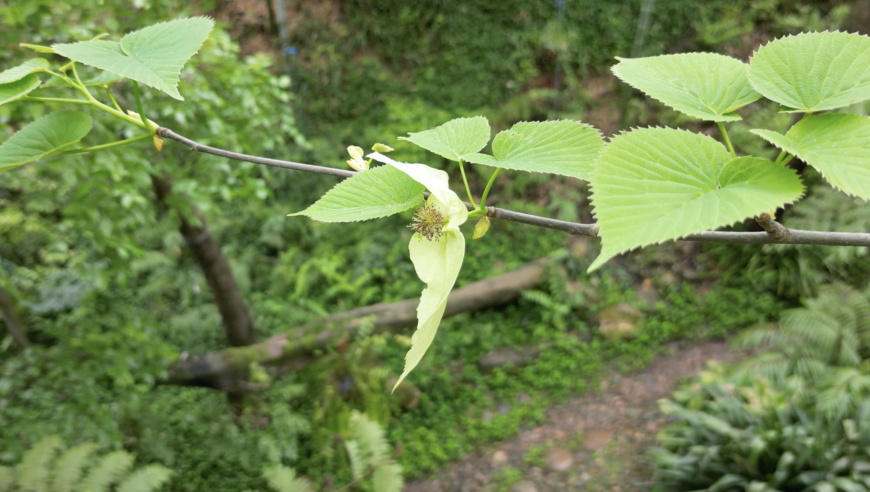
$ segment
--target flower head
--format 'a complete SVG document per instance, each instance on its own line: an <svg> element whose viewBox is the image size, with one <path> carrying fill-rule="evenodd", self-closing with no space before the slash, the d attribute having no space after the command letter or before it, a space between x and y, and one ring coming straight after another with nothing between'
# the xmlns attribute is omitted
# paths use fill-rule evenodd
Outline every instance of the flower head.
<svg viewBox="0 0 870 492"><path fill-rule="evenodd" d="M423 237L430 241L439 239L442 235L442 231L444 224L444 216L435 204L425 204L417 210L413 218L413 223L407 226Z"/></svg>

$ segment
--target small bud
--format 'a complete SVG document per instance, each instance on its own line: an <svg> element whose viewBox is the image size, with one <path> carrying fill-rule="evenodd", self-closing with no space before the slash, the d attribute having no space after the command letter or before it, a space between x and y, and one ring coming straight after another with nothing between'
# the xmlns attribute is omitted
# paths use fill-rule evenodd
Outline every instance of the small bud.
<svg viewBox="0 0 870 492"><path fill-rule="evenodd" d="M368 164L363 158L364 151L361 147L355 146L349 146L347 149L349 155L351 156L351 160L347 161L348 165L355 170L360 172L364 171L368 169Z"/></svg>
<svg viewBox="0 0 870 492"><path fill-rule="evenodd" d="M394 151L394 149L384 144L378 143L376 143L372 148L373 151L381 153L386 153Z"/></svg>
<svg viewBox="0 0 870 492"><path fill-rule="evenodd" d="M474 228L474 232L472 238L474 240L481 238L486 234L490 226L490 222L487 216L484 216L477 222Z"/></svg>
<svg viewBox="0 0 870 492"><path fill-rule="evenodd" d="M413 218L413 223L408 226L423 237L431 241L436 240L441 236L444 223L444 217L441 211L433 205L424 205L417 210Z"/></svg>
<svg viewBox="0 0 870 492"><path fill-rule="evenodd" d="M158 152L162 152L163 144L163 140L157 134L153 134L153 142Z"/></svg>

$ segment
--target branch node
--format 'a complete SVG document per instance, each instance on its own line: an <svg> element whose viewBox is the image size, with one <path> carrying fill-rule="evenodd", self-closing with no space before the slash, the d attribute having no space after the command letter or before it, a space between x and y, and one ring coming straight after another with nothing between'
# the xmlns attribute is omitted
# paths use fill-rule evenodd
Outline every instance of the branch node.
<svg viewBox="0 0 870 492"><path fill-rule="evenodd" d="M759 225L765 230L772 241L780 243L787 243L792 242L791 232L781 224L777 222L767 213L762 213L762 214L754 218Z"/></svg>

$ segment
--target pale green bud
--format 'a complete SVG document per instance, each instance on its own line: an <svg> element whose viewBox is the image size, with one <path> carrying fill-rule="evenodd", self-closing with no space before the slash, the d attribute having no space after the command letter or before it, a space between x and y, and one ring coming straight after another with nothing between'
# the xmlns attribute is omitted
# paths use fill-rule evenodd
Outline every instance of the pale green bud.
<svg viewBox="0 0 870 492"><path fill-rule="evenodd" d="M378 143L376 143L372 148L373 151L381 153L386 153L394 151L394 149L384 144Z"/></svg>

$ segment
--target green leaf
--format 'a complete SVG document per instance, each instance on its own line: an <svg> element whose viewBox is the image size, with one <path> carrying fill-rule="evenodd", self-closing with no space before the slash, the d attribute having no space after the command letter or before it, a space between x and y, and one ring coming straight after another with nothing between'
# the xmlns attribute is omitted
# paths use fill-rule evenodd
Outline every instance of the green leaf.
<svg viewBox="0 0 870 492"><path fill-rule="evenodd" d="M311 206L305 210L289 216L304 215L321 222L347 222L360 221L389 216L419 206L423 200L424 186L411 179L408 175L391 166L380 166L360 173L339 183Z"/></svg>
<svg viewBox="0 0 870 492"><path fill-rule="evenodd" d="M8 170L40 159L65 148L81 140L91 130L91 119L87 114L76 111L61 111L44 116L21 129L0 146L0 171Z"/></svg>
<svg viewBox="0 0 870 492"><path fill-rule="evenodd" d="M801 196L804 187L793 171L763 159L748 157L732 159L725 147L710 137L672 129L648 128L625 133L613 139L597 161L592 184L594 206L603 245L601 254L590 267L590 271L598 268L615 255L636 248L723 226L794 201Z"/></svg>
<svg viewBox="0 0 870 492"><path fill-rule="evenodd" d="M164 92L178 100L183 100L177 89L180 72L185 63L197 52L213 27L213 21L205 17L195 17L162 23L128 34L118 43L99 40L67 44L58 44L51 46L58 53L75 61L102 69L137 81Z"/></svg>
<svg viewBox="0 0 870 492"><path fill-rule="evenodd" d="M588 125L572 121L548 121L546 122L523 122L515 124L511 129L500 132L493 141L493 156L478 153L463 156L463 160L473 163L521 171L552 173L587 180L591 178L594 160L604 146L602 138L596 129Z"/></svg>
<svg viewBox="0 0 870 492"><path fill-rule="evenodd" d="M37 75L33 74L30 74L16 81L0 85L0 105L17 100L23 97L40 86L41 82Z"/></svg>
<svg viewBox="0 0 870 492"><path fill-rule="evenodd" d="M431 130L415 133L409 133L409 137L399 137L432 152L454 161L464 160L464 155L476 153L486 146L490 138L490 127L487 119L482 116L468 118L458 118L450 121Z"/></svg>
<svg viewBox="0 0 870 492"><path fill-rule="evenodd" d="M783 150L799 158L815 168L825 177L830 184L848 194L870 200L870 118L864 116L851 114L823 114L807 116L796 124L784 135L768 130L751 130L756 134Z"/></svg>
<svg viewBox="0 0 870 492"><path fill-rule="evenodd" d="M790 112L821 111L848 106L870 98L870 37L838 32L817 32L800 34L776 40L759 49L750 60L749 81L755 89L765 97L781 104Z"/></svg>
<svg viewBox="0 0 870 492"><path fill-rule="evenodd" d="M36 58L28 60L22 64L10 69L0 72L0 84L6 84L17 81L27 76L36 72L45 71L49 66L49 62L42 58Z"/></svg>
<svg viewBox="0 0 870 492"><path fill-rule="evenodd" d="M709 53L689 53L636 59L616 58L621 61L611 69L615 75L630 85L676 110L697 118L710 121L732 121L742 119L734 111L762 97L750 86L747 76L748 66L736 59L726 56Z"/></svg>

